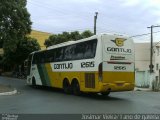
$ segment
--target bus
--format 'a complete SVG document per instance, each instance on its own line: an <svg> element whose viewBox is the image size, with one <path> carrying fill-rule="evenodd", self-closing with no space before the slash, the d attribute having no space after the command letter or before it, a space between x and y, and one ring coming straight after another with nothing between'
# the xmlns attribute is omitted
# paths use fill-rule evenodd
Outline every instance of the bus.
<svg viewBox="0 0 160 120"><path fill-rule="evenodd" d="M99 93L103 95L109 95L110 92L127 91L133 91L135 83L135 79L134 44L132 39L126 36L121 35L109 34L98 34L81 40L73 41L66 42L48 47L46 50L36 51L30 54L28 58L27 83L29 85L34 85L32 86L39 85L46 86L63 89L65 93L72 93L78 96L81 92L92 93Z"/></svg>

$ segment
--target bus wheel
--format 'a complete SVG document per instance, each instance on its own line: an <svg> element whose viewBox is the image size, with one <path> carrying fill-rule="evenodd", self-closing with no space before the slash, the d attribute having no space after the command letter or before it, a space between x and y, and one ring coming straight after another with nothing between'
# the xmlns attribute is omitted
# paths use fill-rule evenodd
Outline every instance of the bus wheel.
<svg viewBox="0 0 160 120"><path fill-rule="evenodd" d="M36 81L34 77L32 79L32 86L35 87L36 85Z"/></svg>
<svg viewBox="0 0 160 120"><path fill-rule="evenodd" d="M71 93L71 87L68 80L66 79L64 79L63 84L63 88L64 92L68 94Z"/></svg>
<svg viewBox="0 0 160 120"><path fill-rule="evenodd" d="M80 89L80 88L79 84L77 80L73 80L72 87L73 94L78 96L79 95L81 94Z"/></svg>
<svg viewBox="0 0 160 120"><path fill-rule="evenodd" d="M101 95L106 96L108 96L110 93L110 91L106 91L108 92L101 92Z"/></svg>

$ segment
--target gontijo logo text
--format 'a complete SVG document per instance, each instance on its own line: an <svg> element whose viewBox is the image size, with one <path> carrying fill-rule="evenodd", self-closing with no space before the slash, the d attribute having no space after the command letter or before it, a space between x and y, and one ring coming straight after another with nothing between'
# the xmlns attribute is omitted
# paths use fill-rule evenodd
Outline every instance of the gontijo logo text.
<svg viewBox="0 0 160 120"><path fill-rule="evenodd" d="M116 46L119 46L117 47L107 47L107 52L118 53L122 53L131 54L132 52L132 50L127 48L123 47L124 45L124 41L126 41L126 39L122 38L115 38L115 40L110 40L116 44Z"/></svg>
<svg viewBox="0 0 160 120"><path fill-rule="evenodd" d="M127 39L121 38L117 38L114 40L110 40L113 42L119 47L124 46L124 41Z"/></svg>

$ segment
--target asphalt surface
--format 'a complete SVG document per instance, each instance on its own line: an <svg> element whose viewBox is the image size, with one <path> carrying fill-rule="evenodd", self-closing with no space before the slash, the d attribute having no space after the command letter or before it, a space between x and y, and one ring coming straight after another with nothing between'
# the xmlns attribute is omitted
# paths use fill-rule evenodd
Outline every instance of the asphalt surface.
<svg viewBox="0 0 160 120"><path fill-rule="evenodd" d="M160 92L142 91L120 92L111 93L108 97L103 97L99 95L94 95L82 94L81 96L77 96L64 94L62 90L53 89L41 87L34 88L26 85L26 84L25 80L16 79L3 77L0 77L0 84L9 85L10 85L18 90L18 93L14 95L8 96L0 96L0 113L21 114L76 114L95 114L93 113L100 114L112 113L121 114L130 114L132 113L139 114L160 113Z"/></svg>

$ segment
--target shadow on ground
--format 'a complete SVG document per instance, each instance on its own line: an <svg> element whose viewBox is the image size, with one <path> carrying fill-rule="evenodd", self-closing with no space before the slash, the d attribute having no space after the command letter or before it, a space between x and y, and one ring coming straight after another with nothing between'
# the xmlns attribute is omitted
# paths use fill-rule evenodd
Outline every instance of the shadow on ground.
<svg viewBox="0 0 160 120"><path fill-rule="evenodd" d="M127 101L127 100L122 98L114 97L111 95L112 93L108 96L104 96L99 94L91 93L83 93L82 91L81 95L77 96L74 97L81 97L89 99L101 100L114 101ZM41 90L49 92L55 92L53 93L63 94L67 96L75 96L73 94L69 94L63 93L65 92L61 89L49 87L43 86L33 86L35 87L31 86L27 86L33 88L34 89Z"/></svg>

